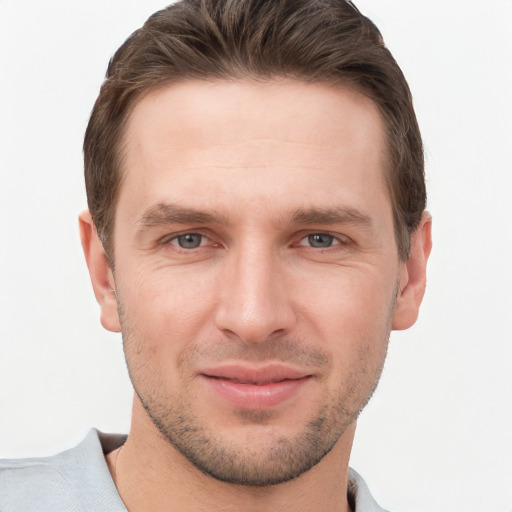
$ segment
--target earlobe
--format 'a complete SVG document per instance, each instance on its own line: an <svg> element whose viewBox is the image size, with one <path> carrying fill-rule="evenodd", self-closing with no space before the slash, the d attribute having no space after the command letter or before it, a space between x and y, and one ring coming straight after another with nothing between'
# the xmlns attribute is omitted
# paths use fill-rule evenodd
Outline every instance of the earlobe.
<svg viewBox="0 0 512 512"><path fill-rule="evenodd" d="M424 294L426 286L426 269L427 261L431 251L432 245L431 231L432 221L430 214L425 211L422 216L421 222L415 232L412 234L410 255L408 259L404 264L400 281L398 295L396 302L392 326L393 330L402 330L411 327L416 321Z"/></svg>
<svg viewBox="0 0 512 512"><path fill-rule="evenodd" d="M113 332L120 332L120 324L117 307L117 302L113 274L102 244L99 238L93 221L89 212L86 210L79 215L79 224L81 241L91 280L95 296L101 310L100 320L104 328Z"/></svg>

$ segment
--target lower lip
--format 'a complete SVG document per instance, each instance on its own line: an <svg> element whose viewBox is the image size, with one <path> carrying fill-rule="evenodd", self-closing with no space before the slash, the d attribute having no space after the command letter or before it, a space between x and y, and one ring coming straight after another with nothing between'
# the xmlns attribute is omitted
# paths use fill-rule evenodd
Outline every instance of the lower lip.
<svg viewBox="0 0 512 512"><path fill-rule="evenodd" d="M233 405L239 408L255 410L268 409L288 400L298 394L301 388L309 381L310 377L306 377L298 379L293 379L261 385L245 384L221 378L204 376L210 386L219 396Z"/></svg>

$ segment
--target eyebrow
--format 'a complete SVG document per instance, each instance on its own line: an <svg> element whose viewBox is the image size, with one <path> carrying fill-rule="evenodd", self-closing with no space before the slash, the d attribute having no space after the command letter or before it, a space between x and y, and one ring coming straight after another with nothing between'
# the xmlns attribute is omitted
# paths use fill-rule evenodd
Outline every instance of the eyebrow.
<svg viewBox="0 0 512 512"><path fill-rule="evenodd" d="M226 226L230 224L228 217L214 210L200 210L169 203L159 203L148 208L137 221L140 226L149 228L174 224L214 224ZM288 223L294 225L325 224L342 224L372 228L374 224L370 216L354 208L338 207L331 208L301 208L293 211L283 219Z"/></svg>
<svg viewBox="0 0 512 512"><path fill-rule="evenodd" d="M290 221L293 224L305 225L306 224L344 224L348 225L373 227L374 223L370 216L354 208L334 207L336 208L321 208L299 209L291 214Z"/></svg>
<svg viewBox="0 0 512 512"><path fill-rule="evenodd" d="M199 210L183 207L173 204L163 203L159 203L146 209L136 223L144 227L155 227L172 224L216 224L227 225L228 221L225 216L213 210Z"/></svg>

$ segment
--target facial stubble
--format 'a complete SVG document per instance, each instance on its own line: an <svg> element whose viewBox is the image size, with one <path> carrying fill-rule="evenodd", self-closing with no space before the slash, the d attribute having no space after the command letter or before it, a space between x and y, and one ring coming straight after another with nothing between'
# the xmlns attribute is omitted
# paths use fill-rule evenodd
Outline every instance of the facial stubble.
<svg viewBox="0 0 512 512"><path fill-rule="evenodd" d="M147 360L143 359L145 348L144 340L140 339L124 313L121 297L117 294L119 316L121 321L124 349L129 373L136 394L152 422L162 437L182 456L203 473L223 482L245 486L260 487L275 485L292 480L314 467L331 451L348 427L353 424L375 391L381 374L388 346L390 327L396 301L397 289L390 307L386 328L378 349L381 353L374 367L350 371L338 396L332 397L313 412L302 430L292 437L277 432L271 427L275 412L271 410L257 410L235 409L233 413L244 426L260 426L260 436L264 437L264 451L260 442L254 444L247 442L240 446L208 427L208 421L196 415L188 396L165 397L166 387L162 381L147 379ZM225 353L239 352L241 360L268 360L271 356L284 361L308 359L312 361L330 363L329 355L316 348L308 348L299 342L269 340L258 345L252 344L249 348L241 346L237 349L220 350ZM361 349L360 360L376 360L370 351L375 350L375 343L368 342ZM191 364L201 350L193 346L180 361L181 365ZM366 386L361 390L361 373L365 374Z"/></svg>

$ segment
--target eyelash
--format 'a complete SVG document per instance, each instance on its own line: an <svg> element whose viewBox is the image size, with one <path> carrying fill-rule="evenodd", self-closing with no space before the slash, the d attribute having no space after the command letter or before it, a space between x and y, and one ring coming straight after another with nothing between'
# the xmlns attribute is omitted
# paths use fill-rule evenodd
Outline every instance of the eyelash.
<svg viewBox="0 0 512 512"><path fill-rule="evenodd" d="M188 252L199 248L203 246L204 240L209 238L205 234L197 232L184 232L182 233L176 234L164 240L164 244L169 245L176 245L177 249L182 250ZM188 248L180 246L178 243L174 244L172 242L177 242L180 238L190 236L188 237L196 236L201 237L200 244L196 247Z"/></svg>
<svg viewBox="0 0 512 512"><path fill-rule="evenodd" d="M315 233L310 233L302 237L299 242L296 246L304 246L313 249L323 250L327 250L340 245L346 245L347 241L345 240L339 235L334 234L326 232L313 232ZM315 237L328 237L330 240L330 244L325 247L315 247L312 243L312 239ZM307 245L302 243L307 240L309 242Z"/></svg>
<svg viewBox="0 0 512 512"><path fill-rule="evenodd" d="M298 242L292 244L291 247L305 247L320 251L325 251L338 246L346 246L350 244L350 239L344 235L321 231L316 232L309 232L303 235ZM164 244L169 245L174 245L177 250L188 252L193 251L202 247L204 241L209 239L209 237L203 233L190 231L191 232L184 232L176 234L164 240ZM200 244L196 247L189 247L189 248L181 246L178 241L181 238L187 236L196 236L201 237ZM331 241L330 245L323 247L315 247L311 245L311 237L329 237ZM301 243L308 239L309 239L310 245Z"/></svg>

